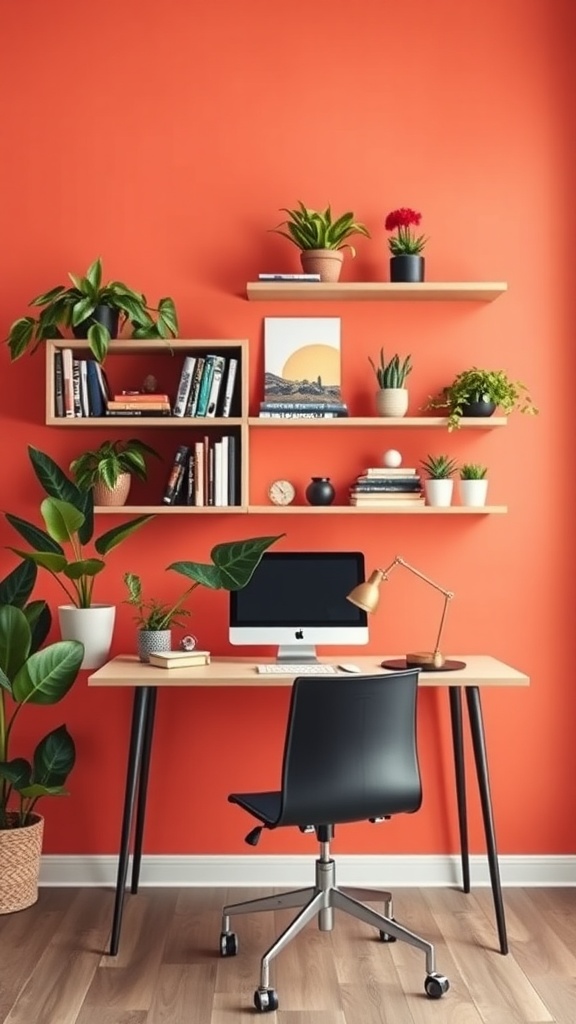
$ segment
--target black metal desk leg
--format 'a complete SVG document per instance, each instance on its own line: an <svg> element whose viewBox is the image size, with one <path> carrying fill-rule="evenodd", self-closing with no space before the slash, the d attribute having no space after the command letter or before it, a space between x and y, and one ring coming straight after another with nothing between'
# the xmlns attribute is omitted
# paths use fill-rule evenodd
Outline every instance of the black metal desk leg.
<svg viewBox="0 0 576 1024"><path fill-rule="evenodd" d="M120 853L118 866L115 901L110 949L110 955L115 956L118 952L129 855L129 847L138 778L141 766L147 710L150 693L150 687L135 687L134 693L131 732L127 766L124 804L120 844Z"/></svg>
<svg viewBox="0 0 576 1024"><path fill-rule="evenodd" d="M154 686L150 691L146 716L141 765L139 774L138 793L132 867L131 893L136 894L138 890L142 851L148 782L157 695L157 690Z"/></svg>
<svg viewBox="0 0 576 1024"><path fill-rule="evenodd" d="M470 893L470 876L466 792L462 716L462 707L461 688L457 686L449 686L449 693L456 786L462 873L462 886L465 893Z"/></svg>
<svg viewBox="0 0 576 1024"><path fill-rule="evenodd" d="M478 687L466 687L466 694L476 768L483 818L491 882L501 953L508 954L508 945L497 850L492 806L480 695Z"/></svg>

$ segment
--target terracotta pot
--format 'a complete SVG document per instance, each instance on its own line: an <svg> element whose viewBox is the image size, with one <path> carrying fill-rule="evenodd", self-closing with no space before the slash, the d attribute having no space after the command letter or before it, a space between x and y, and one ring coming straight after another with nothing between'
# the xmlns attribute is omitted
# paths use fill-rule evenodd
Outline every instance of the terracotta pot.
<svg viewBox="0 0 576 1024"><path fill-rule="evenodd" d="M319 273L322 282L336 282L339 280L344 254L341 250L321 250L302 250L300 256L302 268L305 273Z"/></svg>
<svg viewBox="0 0 576 1024"><path fill-rule="evenodd" d="M102 482L98 482L93 485L93 492L94 504L97 506L121 506L126 503L130 489L131 483L131 473L124 473L120 475L114 488L110 488Z"/></svg>
<svg viewBox="0 0 576 1024"><path fill-rule="evenodd" d="M43 834L44 820L40 815L32 814L31 824L16 828L0 829L0 915L22 910L34 904L38 897L38 883ZM13 824L17 819L17 815L9 812L8 819Z"/></svg>

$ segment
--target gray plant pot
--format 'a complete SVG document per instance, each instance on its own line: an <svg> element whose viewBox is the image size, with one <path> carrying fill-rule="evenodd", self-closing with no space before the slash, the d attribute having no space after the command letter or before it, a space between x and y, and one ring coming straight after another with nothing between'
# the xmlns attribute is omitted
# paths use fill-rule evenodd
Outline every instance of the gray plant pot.
<svg viewBox="0 0 576 1024"><path fill-rule="evenodd" d="M151 653L170 651L172 639L171 630L138 630L138 658L143 662L148 662Z"/></svg>

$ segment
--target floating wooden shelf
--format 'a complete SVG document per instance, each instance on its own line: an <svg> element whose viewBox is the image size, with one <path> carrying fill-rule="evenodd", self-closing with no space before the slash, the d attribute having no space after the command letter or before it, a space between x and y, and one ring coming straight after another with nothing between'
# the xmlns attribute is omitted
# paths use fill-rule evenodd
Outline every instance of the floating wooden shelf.
<svg viewBox="0 0 576 1024"><path fill-rule="evenodd" d="M104 426L108 429L115 429L119 427L129 427L133 430L143 427L169 428L178 427L182 429L217 428L240 426L245 422L242 418L236 417L215 418L211 417L185 417L163 416L153 417L149 416L129 417L117 416L93 417L56 417L48 414L45 421L48 426L75 428Z"/></svg>
<svg viewBox="0 0 576 1024"><path fill-rule="evenodd" d="M438 428L447 429L448 421L447 417L383 417L374 416L368 417L308 418L296 419L257 417L250 417L247 424L251 427L279 427L288 428L295 427L352 428ZM478 428L483 429L507 426L507 417L492 417L462 417L460 421L460 428Z"/></svg>
<svg viewBox="0 0 576 1024"><path fill-rule="evenodd" d="M329 283L317 282L258 282L247 282L246 291L248 300L253 301L411 301L419 300L430 301L493 301L507 290L507 284L503 282L433 282L411 283L369 282Z"/></svg>
<svg viewBox="0 0 576 1024"><path fill-rule="evenodd" d="M221 507L205 506L166 505L135 505L113 506L95 506L94 512L100 514L124 514L129 515L160 514L213 514L246 514L248 510L246 506L227 506Z"/></svg>
<svg viewBox="0 0 576 1024"><path fill-rule="evenodd" d="M413 508L388 506L359 507L344 505L320 506L308 506L300 505L282 506L267 505L263 506L248 506L248 514L329 514L340 514L361 515L365 514L428 515L466 515L489 514L505 514L508 510L506 506L495 506L467 507L455 505L447 507L435 507L423 505L417 505Z"/></svg>

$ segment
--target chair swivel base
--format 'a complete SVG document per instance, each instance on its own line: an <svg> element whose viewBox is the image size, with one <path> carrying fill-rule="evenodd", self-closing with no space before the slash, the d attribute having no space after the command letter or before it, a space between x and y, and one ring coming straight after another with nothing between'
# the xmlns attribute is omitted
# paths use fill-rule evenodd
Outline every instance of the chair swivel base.
<svg viewBox="0 0 576 1024"><path fill-rule="evenodd" d="M230 905L223 907L220 953L223 957L236 955L238 951L237 935L230 930L230 919L233 915L300 907L300 912L261 958L260 983L254 994L254 1005L259 1012L268 1012L278 1009L278 997L274 989L269 986L270 963L314 917L318 917L318 928L323 931L332 931L334 924L334 909L340 910L377 929L382 941L404 941L425 953L426 963L426 976L423 988L429 998L438 999L449 990L449 980L435 970L435 953L433 945L397 923L392 916L392 899L390 893L371 889L352 889L345 891L335 886L335 862L327 857L316 860L316 885L309 887ZM357 897L366 900L383 902L387 913L381 914L366 906Z"/></svg>

